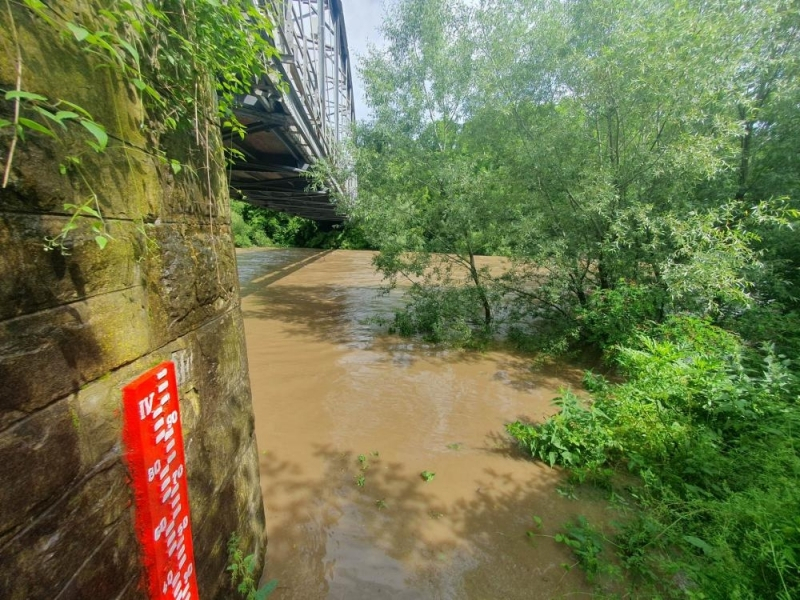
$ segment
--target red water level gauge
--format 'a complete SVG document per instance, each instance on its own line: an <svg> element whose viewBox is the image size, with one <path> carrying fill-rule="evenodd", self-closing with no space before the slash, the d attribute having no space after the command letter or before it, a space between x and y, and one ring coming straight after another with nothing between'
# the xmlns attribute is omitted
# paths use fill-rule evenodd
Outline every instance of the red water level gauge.
<svg viewBox="0 0 800 600"><path fill-rule="evenodd" d="M167 361L147 372L123 388L124 410L124 422L123 435L135 499L135 518L137 535L143 551L150 600L198 600L187 487L185 458L174 363Z"/></svg>

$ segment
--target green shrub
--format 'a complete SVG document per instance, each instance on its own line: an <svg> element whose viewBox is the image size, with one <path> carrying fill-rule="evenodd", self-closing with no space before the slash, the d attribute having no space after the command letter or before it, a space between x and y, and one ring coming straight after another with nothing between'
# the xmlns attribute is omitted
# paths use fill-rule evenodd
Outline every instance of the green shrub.
<svg viewBox="0 0 800 600"><path fill-rule="evenodd" d="M597 290L588 297L587 305L578 311L577 317L582 329L582 334L585 340L602 348L624 343L639 332L647 331L653 323L661 320L666 299L663 290L650 286L629 284L621 280L614 289Z"/></svg>
<svg viewBox="0 0 800 600"><path fill-rule="evenodd" d="M637 334L611 352L623 381L616 384L590 373L584 381L592 396L591 402L583 404L573 394L565 394L556 402L561 411L541 424L511 423L507 429L526 451L545 463L566 467L581 478L624 466L639 477L639 486L632 488L633 512L617 535L617 554L631 581L652 596L684 598L800 598L800 462L798 388L790 360L777 355L770 345L751 349L736 335L700 319L676 316L653 328L650 335ZM589 537L571 537L570 527L563 539L572 540L586 569L597 570L598 550Z"/></svg>
<svg viewBox="0 0 800 600"><path fill-rule="evenodd" d="M486 328L479 306L481 306L477 290L473 287L414 287L408 294L410 301L404 309L396 312L392 331L404 336L420 334L424 340L433 343L440 343L455 347L468 347L475 348L484 346L492 332Z"/></svg>
<svg viewBox="0 0 800 600"><path fill-rule="evenodd" d="M565 391L553 402L561 411L539 424L533 424L517 421L507 424L506 429L522 448L534 457L552 466L556 465L593 470L605 465L614 446L608 430L609 419L595 404L587 407L570 391Z"/></svg>

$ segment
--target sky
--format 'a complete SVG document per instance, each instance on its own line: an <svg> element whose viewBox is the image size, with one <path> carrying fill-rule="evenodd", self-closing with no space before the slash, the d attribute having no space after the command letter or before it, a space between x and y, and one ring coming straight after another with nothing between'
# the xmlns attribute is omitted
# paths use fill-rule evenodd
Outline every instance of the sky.
<svg viewBox="0 0 800 600"><path fill-rule="evenodd" d="M364 97L364 88L358 71L359 57L365 55L369 44L379 47L383 45L383 40L379 30L383 17L385 4L393 2L391 0L342 0L344 14L348 40L348 46L351 57L356 119L361 120L367 119L368 113Z"/></svg>

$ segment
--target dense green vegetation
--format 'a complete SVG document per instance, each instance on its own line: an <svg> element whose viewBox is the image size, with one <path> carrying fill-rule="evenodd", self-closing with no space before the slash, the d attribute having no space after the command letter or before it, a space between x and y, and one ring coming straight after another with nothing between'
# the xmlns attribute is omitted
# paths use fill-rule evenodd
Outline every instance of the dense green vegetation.
<svg viewBox="0 0 800 600"><path fill-rule="evenodd" d="M358 127L354 152L360 197L348 210L379 254L375 262L392 286L402 277L411 281L410 305L396 317L397 330L459 345L477 345L502 334L523 347L563 351L590 345L602 350L610 379L587 373L588 400L566 391L557 401L561 412L542 423L513 422L507 429L534 458L567 469L576 480L608 488L621 507L621 525L571 523L560 537L601 582L624 572L625 577L602 590L641 597L726 598L791 598L800 596L800 485L798 382L800 250L794 226L800 182L800 3L795 0L649 0L496 0L479 5L439 0L402 0L385 20L386 48L372 50L362 67L374 119ZM507 256L510 267L501 274L480 267L482 253Z"/></svg>
<svg viewBox="0 0 800 600"><path fill-rule="evenodd" d="M332 248L345 249L364 249L369 247L359 226L354 223L346 223L328 230L322 230L316 222L305 218L252 205L246 202L233 200L231 204L232 227L235 245L240 248L277 246L282 247Z"/></svg>

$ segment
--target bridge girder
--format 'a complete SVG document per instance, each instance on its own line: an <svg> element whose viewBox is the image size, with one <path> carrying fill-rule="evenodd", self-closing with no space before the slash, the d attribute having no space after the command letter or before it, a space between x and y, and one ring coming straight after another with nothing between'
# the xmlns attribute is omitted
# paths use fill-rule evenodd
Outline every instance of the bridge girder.
<svg viewBox="0 0 800 600"><path fill-rule="evenodd" d="M231 190L234 197L242 197L255 204L326 222L340 222L345 218L336 212L328 192L308 191L308 181L298 175L319 159L337 160L340 144L349 134L355 119L350 59L341 0L253 0L255 5L265 12L276 25L271 39L281 55L270 67L280 78L265 73L253 87L252 93L241 98L236 115L245 128L244 140L233 131L222 131L225 142L240 152L244 158L235 162L231 171ZM345 193L354 193L354 181L329 181L329 187Z"/></svg>

